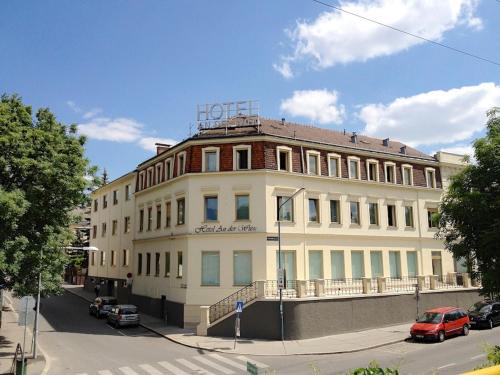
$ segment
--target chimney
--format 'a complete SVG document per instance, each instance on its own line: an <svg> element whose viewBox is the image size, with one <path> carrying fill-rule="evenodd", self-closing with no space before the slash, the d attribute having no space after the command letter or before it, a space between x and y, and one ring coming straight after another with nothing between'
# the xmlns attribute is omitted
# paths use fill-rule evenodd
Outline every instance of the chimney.
<svg viewBox="0 0 500 375"><path fill-rule="evenodd" d="M170 145L159 143L155 143L157 154L158 155L164 152L170 148L172 146Z"/></svg>
<svg viewBox="0 0 500 375"><path fill-rule="evenodd" d="M400 153L406 155L406 148L407 148L406 146L402 146L400 149Z"/></svg>
<svg viewBox="0 0 500 375"><path fill-rule="evenodd" d="M387 139L383 139L383 146L388 147L389 145L389 138L385 138Z"/></svg>
<svg viewBox="0 0 500 375"><path fill-rule="evenodd" d="M352 132L351 141L351 142L356 144L357 142L358 141L356 132Z"/></svg>
<svg viewBox="0 0 500 375"><path fill-rule="evenodd" d="M285 118L282 118L281 121L281 125L284 126L285 124Z"/></svg>

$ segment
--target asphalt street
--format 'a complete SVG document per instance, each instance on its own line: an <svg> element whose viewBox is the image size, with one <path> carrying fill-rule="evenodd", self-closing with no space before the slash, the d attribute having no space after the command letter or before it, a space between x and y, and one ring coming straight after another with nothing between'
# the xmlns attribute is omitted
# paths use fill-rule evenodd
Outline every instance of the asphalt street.
<svg viewBox="0 0 500 375"><path fill-rule="evenodd" d="M405 342L362 352L336 355L277 357L263 356L250 357L216 353L188 348L172 342L141 327L116 329L97 319L88 315L88 304L78 297L66 292L63 296L51 297L42 301L42 316L40 328L40 344L48 357L50 368L47 374L56 375L98 374L103 375L132 375L241 374L245 373L246 361L250 360L259 366L260 374L346 374L352 369L365 365L374 359L384 366L399 366L402 374L455 374L469 370L486 360L483 348L485 343L500 345L500 327L490 330L472 330L469 336L452 338L440 344Z"/></svg>

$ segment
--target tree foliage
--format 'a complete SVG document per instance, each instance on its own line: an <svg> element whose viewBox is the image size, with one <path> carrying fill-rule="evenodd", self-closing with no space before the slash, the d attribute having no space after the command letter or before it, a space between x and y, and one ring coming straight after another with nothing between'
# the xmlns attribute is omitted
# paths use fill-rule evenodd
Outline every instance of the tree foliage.
<svg viewBox="0 0 500 375"><path fill-rule="evenodd" d="M69 228L72 218L70 211L77 206L87 202L86 189L95 181L86 177L95 175L95 168L90 168L88 161L84 156L85 137L78 136L76 125L66 126L56 120L55 116L47 108L39 109L34 117L31 107L25 105L18 95L3 95L0 100L0 283L11 289L18 295L36 294L37 288L38 272L42 270L43 294L57 293L60 289L63 271L66 260L63 247L71 243L73 235ZM40 260L40 250L43 250L43 256Z"/></svg>
<svg viewBox="0 0 500 375"><path fill-rule="evenodd" d="M487 132L484 138L477 139L474 143L475 156L476 162L469 165L453 178L449 188L442 201L440 209L439 235L444 238L446 248L452 252L456 258L466 258L474 274L480 272L483 288L483 295L500 296L500 158L500 108L494 108L488 112Z"/></svg>

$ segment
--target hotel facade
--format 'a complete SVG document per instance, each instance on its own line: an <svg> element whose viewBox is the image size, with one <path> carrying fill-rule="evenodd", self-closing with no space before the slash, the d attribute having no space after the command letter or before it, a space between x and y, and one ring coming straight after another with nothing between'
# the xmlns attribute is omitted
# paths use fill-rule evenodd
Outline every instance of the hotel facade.
<svg viewBox="0 0 500 375"><path fill-rule="evenodd" d="M286 273L286 289L295 298L303 294L297 284L316 289L315 280L348 282L355 284L357 280L373 280L375 290L379 279L396 280L432 275L445 276L467 271L444 248L442 240L436 239L437 225L435 216L442 195L452 176L464 166L463 156L441 152L430 156L394 140L373 138L346 132L339 132L277 120L263 119L252 125L241 124L241 117L237 123L203 130L173 147L159 145L155 156L139 164L135 170L92 192L91 244L100 250L90 253L88 289L96 282L107 282L108 292L139 305L143 310L182 326L194 326L202 320L201 307L212 305L241 289L258 281L268 281L266 288L276 286L278 262L278 219L281 223L281 261ZM294 195L278 212L278 206Z"/></svg>

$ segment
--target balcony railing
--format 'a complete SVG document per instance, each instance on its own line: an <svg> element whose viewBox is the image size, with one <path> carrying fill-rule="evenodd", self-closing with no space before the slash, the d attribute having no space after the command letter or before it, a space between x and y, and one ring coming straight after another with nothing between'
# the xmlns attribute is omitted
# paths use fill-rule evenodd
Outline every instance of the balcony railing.
<svg viewBox="0 0 500 375"><path fill-rule="evenodd" d="M396 292L411 292L415 290L418 285L418 279L415 277L389 277L391 278L386 278L386 282L385 286L387 291Z"/></svg>

